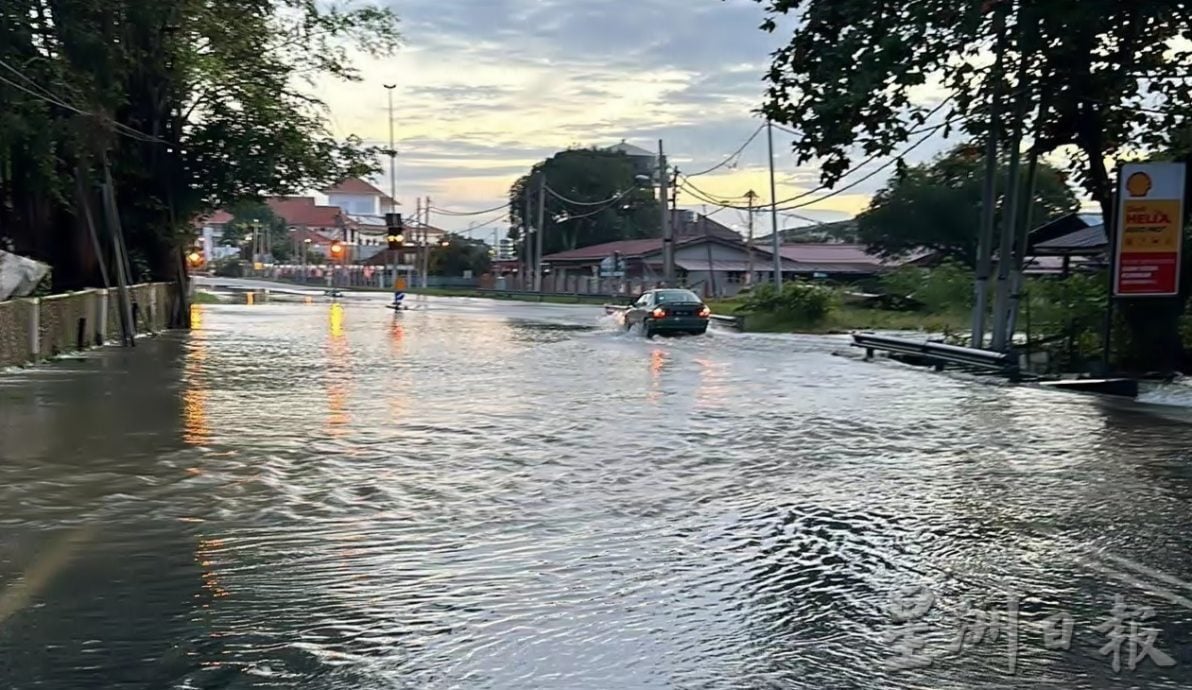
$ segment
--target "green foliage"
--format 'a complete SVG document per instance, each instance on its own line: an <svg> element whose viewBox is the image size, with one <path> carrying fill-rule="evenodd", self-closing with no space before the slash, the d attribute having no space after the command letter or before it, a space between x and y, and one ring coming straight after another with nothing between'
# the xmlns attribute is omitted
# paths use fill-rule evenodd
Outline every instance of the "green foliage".
<svg viewBox="0 0 1192 690"><path fill-rule="evenodd" d="M1019 327L1027 331L1031 341L1043 344L1032 349L1043 349L1051 354L1052 368L1057 371L1076 371L1086 369L1089 362L1101 357L1108 288L1105 272L1086 274L1074 274L1064 279L1051 277L1029 279L1026 286L1026 298L1022 306Z"/></svg>
<svg viewBox="0 0 1192 690"><path fill-rule="evenodd" d="M491 265L491 260L487 245L480 242L450 235L447 247L437 246L432 248L429 259L429 266L431 275L459 277L466 271L471 271L474 277L488 272Z"/></svg>
<svg viewBox="0 0 1192 690"><path fill-rule="evenodd" d="M540 178L544 177L549 188L559 195L580 204L569 203L548 192L546 196L544 218L546 227L543 239L545 254L618 240L660 236L660 213L649 184L637 180L633 160L623 153L592 149L573 149L561 152L534 166L531 173L517 180L510 190L511 222L517 227L522 226L528 192L531 225L536 225ZM516 227L509 231L509 237L517 239L521 236ZM622 195L613 203L595 204ZM520 253L523 244L519 241L515 245Z"/></svg>
<svg viewBox="0 0 1192 690"><path fill-rule="evenodd" d="M152 278L169 280L178 274L178 247L190 240L192 218L241 200L317 188L375 168L376 151L353 138L338 140L327 130L325 105L303 92L303 85L321 77L355 78L349 55L384 55L396 48L396 19L389 10L355 3L302 0L69 0L5 0L0 11L0 163L0 233L15 241L16 251L49 261L58 271L61 289L96 284L98 271L75 217L77 175L97 218L103 219L95 189L105 176L103 161L109 161L129 253L141 255Z"/></svg>
<svg viewBox="0 0 1192 690"><path fill-rule="evenodd" d="M743 302L742 311L758 314L770 314L808 324L814 324L820 322L827 317L832 308L833 294L830 289L799 281L790 281L783 284L781 292L771 282L759 285L749 292Z"/></svg>
<svg viewBox="0 0 1192 690"><path fill-rule="evenodd" d="M213 263L213 269L214 276L223 277L232 277L236 278L243 277L245 273L245 265L243 261L237 258L228 258Z"/></svg>
<svg viewBox="0 0 1192 690"><path fill-rule="evenodd" d="M982 156L978 147L962 145L926 164L907 167L874 196L867 211L859 216L859 239L875 252L887 256L900 256L922 248L930 249L969 266L975 266L984 174ZM1031 211L1032 224L1038 225L1079 209L1079 202L1061 172L1040 161L1033 207ZM997 187L1004 190L1007 185L1007 166L1002 164ZM1000 213L997 222L997 233L1002 232L1003 220Z"/></svg>
<svg viewBox="0 0 1192 690"><path fill-rule="evenodd" d="M953 261L946 261L935 267L927 268L912 266L904 266L891 273L884 275L880 280L881 287L886 293L900 297L910 298L921 304L926 311L933 313L971 309L974 299L972 274L967 268Z"/></svg>
<svg viewBox="0 0 1192 690"><path fill-rule="evenodd" d="M1189 49L1173 42L1192 33L1192 7L1181 0L1126 2L1119 0L1053 0L1021 3L938 0L880 4L834 0L755 0L765 6L764 31L777 32L780 25L794 27L790 41L773 54L765 114L774 121L792 126L802 134L792 145L801 163L822 157L824 182L833 183L850 167L857 146L866 154L891 152L912 136L909 131L926 121L927 109L912 102L910 93L935 78L954 95L947 106L951 116L966 116L970 132L987 131L989 95L995 91L1004 95L1018 87L1008 78L1024 69L1030 88L1026 132L1040 132L1037 145L1042 153L1072 143L1084 155L1074 170L1086 190L1108 210L1111 189L1103 161L1123 156L1142 143L1154 149L1168 148L1192 107L1192 75L1188 71ZM994 80L981 66L1000 37L1005 56L1003 80ZM1140 117L1137 105L1155 109L1158 113Z"/></svg>

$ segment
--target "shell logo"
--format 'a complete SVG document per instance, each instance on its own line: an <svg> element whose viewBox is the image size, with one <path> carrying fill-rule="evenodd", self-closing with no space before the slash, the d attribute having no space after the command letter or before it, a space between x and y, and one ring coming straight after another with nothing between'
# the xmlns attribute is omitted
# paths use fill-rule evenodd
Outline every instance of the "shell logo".
<svg viewBox="0 0 1192 690"><path fill-rule="evenodd" d="M1143 172L1135 172L1126 180L1126 188L1129 194L1134 197L1145 197L1152 188L1152 181L1149 175Z"/></svg>

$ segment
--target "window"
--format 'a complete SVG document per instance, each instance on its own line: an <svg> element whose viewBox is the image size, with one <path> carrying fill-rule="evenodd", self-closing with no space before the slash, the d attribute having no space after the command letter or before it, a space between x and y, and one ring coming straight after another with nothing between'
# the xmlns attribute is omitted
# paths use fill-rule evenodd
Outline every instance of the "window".
<svg viewBox="0 0 1192 690"><path fill-rule="evenodd" d="M744 282L744 272L726 272L726 283L735 285L740 284Z"/></svg>
<svg viewBox="0 0 1192 690"><path fill-rule="evenodd" d="M659 304L670 303L699 303L703 301L694 293L688 290L670 289L672 290L659 290L654 293Z"/></svg>

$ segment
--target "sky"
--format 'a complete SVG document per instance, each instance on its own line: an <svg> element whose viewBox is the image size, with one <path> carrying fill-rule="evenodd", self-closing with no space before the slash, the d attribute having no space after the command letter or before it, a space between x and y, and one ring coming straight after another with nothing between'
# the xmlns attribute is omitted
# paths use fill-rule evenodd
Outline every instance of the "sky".
<svg viewBox="0 0 1192 690"><path fill-rule="evenodd" d="M355 134L374 144L387 145L389 128L386 83L395 83L395 128L398 151L396 186L403 213L413 213L416 198L430 196L434 207L469 213L503 205L510 185L536 162L572 146L611 146L623 140L653 151L662 139L670 162L686 172L704 170L724 161L757 130L769 53L788 37L761 32L762 5L750 0L383 0L401 17L403 47L393 58L360 60L361 83L319 82L314 92L328 103L333 131L340 136ZM695 181L701 189L716 196L739 197L752 189L765 201L770 198L764 132L730 164ZM889 174L884 170L854 188L779 220L783 227L848 218L863 210ZM774 131L777 196L782 200L817 187L820 173L814 162L796 167L787 133ZM485 239L502 226L499 211L475 216L432 216L431 223L455 231L492 221L472 234ZM952 144L932 139L906 157L908 162L927 160ZM747 214L727 209L713 217L727 225L744 227ZM928 87L919 95L921 104L937 103L943 94ZM843 181L844 185L889 161L883 158ZM680 194L679 205L699 211L701 202ZM384 173L372 182L389 191L388 161ZM758 215L762 235L768 232L769 217Z"/></svg>

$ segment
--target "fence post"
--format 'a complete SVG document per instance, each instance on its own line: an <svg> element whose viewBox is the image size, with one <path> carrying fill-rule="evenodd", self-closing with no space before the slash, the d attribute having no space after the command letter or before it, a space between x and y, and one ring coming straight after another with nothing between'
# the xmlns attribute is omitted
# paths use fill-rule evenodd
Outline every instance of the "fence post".
<svg viewBox="0 0 1192 690"><path fill-rule="evenodd" d="M32 312L29 321L30 326L29 337L31 356L31 361L35 362L40 359L40 298L32 298L30 301Z"/></svg>
<svg viewBox="0 0 1192 690"><path fill-rule="evenodd" d="M96 321L97 326L96 345L104 345L107 341L107 333L109 289L102 289L98 291L99 300L97 300L98 310Z"/></svg>

